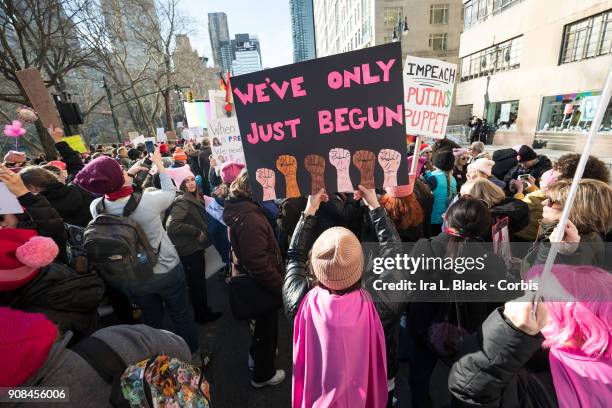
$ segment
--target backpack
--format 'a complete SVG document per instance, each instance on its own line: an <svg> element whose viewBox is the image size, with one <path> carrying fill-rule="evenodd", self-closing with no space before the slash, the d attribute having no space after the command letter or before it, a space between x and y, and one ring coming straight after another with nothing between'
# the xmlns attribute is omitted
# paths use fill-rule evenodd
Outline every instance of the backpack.
<svg viewBox="0 0 612 408"><path fill-rule="evenodd" d="M210 385L204 375L205 368L211 357L203 358L202 368L198 368L166 355L158 355L128 366L118 354L107 344L101 339L94 337L88 337L72 347L72 351L79 355L112 387L108 403L115 408L144 407L163 407L208 408L212 407L210 395Z"/></svg>
<svg viewBox="0 0 612 408"><path fill-rule="evenodd" d="M83 234L84 238L84 245L90 265L97 270L105 280L112 283L131 282L136 282L145 280L153 275L153 267L157 264L158 256L151 246L147 237L139 224L129 217L136 209L142 196L142 192L134 192L130 197L124 208L122 216L105 214L104 198L100 200L96 206L97 215L87 226Z"/></svg>

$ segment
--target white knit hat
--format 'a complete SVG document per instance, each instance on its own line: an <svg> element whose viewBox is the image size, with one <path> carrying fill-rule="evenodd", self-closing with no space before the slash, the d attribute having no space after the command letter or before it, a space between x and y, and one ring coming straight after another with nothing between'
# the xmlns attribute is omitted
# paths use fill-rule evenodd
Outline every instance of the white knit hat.
<svg viewBox="0 0 612 408"><path fill-rule="evenodd" d="M474 170L480 171L490 177L492 174L492 167L494 166L495 162L491 160L485 158L481 158L476 160L472 163L467 166L467 172Z"/></svg>

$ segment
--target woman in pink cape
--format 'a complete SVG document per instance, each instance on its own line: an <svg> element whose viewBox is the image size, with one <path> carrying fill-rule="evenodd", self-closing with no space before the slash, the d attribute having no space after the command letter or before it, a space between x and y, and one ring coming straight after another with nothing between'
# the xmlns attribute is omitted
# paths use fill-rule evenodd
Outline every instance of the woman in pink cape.
<svg viewBox="0 0 612 408"><path fill-rule="evenodd" d="M283 298L287 315L294 318L293 355L293 383L292 406L296 408L326 407L347 408L377 408L386 406L388 398L385 339L383 328L375 306L367 292L361 288L364 261L360 242L353 233L343 227L334 227L323 232L313 244L317 210L321 201L327 201L327 196L322 189L318 194L309 196L307 205L294 233L288 254L288 264L283 289ZM355 193L357 199L363 198L370 208L370 217L382 240L399 241L399 237L384 210L378 203L375 192L359 186L361 191ZM309 260L312 274L306 271ZM307 253L312 246L310 258Z"/></svg>

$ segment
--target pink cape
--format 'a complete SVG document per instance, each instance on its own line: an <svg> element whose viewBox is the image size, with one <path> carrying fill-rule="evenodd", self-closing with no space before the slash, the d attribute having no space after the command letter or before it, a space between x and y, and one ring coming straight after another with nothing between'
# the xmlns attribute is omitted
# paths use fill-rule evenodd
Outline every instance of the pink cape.
<svg viewBox="0 0 612 408"><path fill-rule="evenodd" d="M363 407L372 408L385 407L387 400L386 357L384 334L378 314L367 292L359 290L340 296L330 294L327 290L316 287L305 296L298 310L294 323L293 352L293 387L292 404L293 408L356 408Z"/></svg>
<svg viewBox="0 0 612 408"><path fill-rule="evenodd" d="M586 356L578 350L568 350L550 349L549 358L555 390L560 408L597 407L612 407L612 361Z"/></svg>

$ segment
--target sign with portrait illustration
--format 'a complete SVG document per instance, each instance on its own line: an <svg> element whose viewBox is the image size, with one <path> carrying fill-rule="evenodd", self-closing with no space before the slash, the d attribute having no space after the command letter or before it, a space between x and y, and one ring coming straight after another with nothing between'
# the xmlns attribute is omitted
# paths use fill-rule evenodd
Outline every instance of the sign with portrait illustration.
<svg viewBox="0 0 612 408"><path fill-rule="evenodd" d="M213 157L219 166L226 162L236 162L244 164L245 162L239 127L236 115L235 108L230 111L225 109L226 101L226 92L221 90L209 90L209 97L211 110L208 122L209 122L208 135Z"/></svg>
<svg viewBox="0 0 612 408"><path fill-rule="evenodd" d="M254 198L258 200L304 196L324 188L329 192L353 192L360 183L369 188L408 184L402 79L401 50L399 43L392 43L256 72L232 78L232 89L245 156Z"/></svg>

